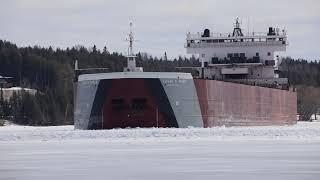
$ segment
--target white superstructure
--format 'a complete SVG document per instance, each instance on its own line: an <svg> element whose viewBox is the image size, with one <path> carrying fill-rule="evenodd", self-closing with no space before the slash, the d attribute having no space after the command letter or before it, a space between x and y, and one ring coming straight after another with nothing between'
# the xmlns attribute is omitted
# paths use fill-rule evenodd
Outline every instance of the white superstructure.
<svg viewBox="0 0 320 180"><path fill-rule="evenodd" d="M286 31L270 27L267 33L258 33L254 32L245 34L241 30L239 22L237 18L233 32L225 34L219 33L212 33L209 29L205 29L201 35L200 33L194 34L188 33L187 35L185 47L189 54L198 54L202 65L199 69L199 76L204 78L221 79L225 80L232 79L272 79L277 77L275 71L277 68L277 63L275 59L275 52L280 51L285 51L288 44L287 41ZM284 79L278 79L277 84L281 81L284 83L288 82Z"/></svg>

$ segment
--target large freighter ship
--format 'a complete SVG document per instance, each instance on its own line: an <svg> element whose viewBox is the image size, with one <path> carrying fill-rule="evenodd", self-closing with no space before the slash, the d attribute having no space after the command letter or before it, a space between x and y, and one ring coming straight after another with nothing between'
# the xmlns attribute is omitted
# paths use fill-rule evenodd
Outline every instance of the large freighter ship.
<svg viewBox="0 0 320 180"><path fill-rule="evenodd" d="M265 33L243 34L237 19L233 32L229 34L211 33L209 29L205 29L203 33L187 34L185 47L190 54L198 54L201 62L201 67L192 67L198 73L193 76L189 73L175 72L143 72L143 67L136 67L135 56L132 50L133 40L132 30L129 35L129 49L127 59L128 63L123 72L80 74L76 64L77 77L75 84L75 109L74 113L75 129L105 129L135 127L185 127L242 126L279 125L288 125L295 124L297 120L297 101L296 92L288 86L287 78L277 78L279 58L273 54L278 51L285 51L287 44L286 32L272 27Z"/></svg>

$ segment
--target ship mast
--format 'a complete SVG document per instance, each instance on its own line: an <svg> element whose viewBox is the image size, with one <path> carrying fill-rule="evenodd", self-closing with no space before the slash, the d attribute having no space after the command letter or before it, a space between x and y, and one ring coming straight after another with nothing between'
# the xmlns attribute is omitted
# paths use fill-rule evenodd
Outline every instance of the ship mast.
<svg viewBox="0 0 320 180"><path fill-rule="evenodd" d="M233 33L233 37L236 37L243 36L242 29L241 31L240 25L239 18L236 18L235 28L234 29Z"/></svg>
<svg viewBox="0 0 320 180"><path fill-rule="evenodd" d="M124 72L142 72L143 70L143 68L141 67L136 67L136 57L133 52L133 45L134 37L132 29L133 24L130 21L130 31L128 35L128 38L126 39L129 43L127 58L127 67L124 68Z"/></svg>
<svg viewBox="0 0 320 180"><path fill-rule="evenodd" d="M128 56L126 57L133 56L134 56L133 51L133 44L134 38L132 30L132 25L133 25L131 21L130 24L130 32L128 36L129 38L127 40L129 43Z"/></svg>

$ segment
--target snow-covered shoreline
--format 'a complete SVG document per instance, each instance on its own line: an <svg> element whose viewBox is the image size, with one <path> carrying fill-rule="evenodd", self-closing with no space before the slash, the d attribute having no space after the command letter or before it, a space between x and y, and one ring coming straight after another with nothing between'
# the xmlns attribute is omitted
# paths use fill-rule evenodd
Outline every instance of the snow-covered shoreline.
<svg viewBox="0 0 320 180"><path fill-rule="evenodd" d="M300 122L293 126L245 127L187 128L183 129L165 128L148 128L101 130L74 130L74 126L37 127L9 125L0 128L0 179L21 179L25 180L44 179L69 179L73 180L98 179L153 179L157 180L164 179L199 179L260 179L264 180L311 179L319 179L320 173L320 153L320 122Z"/></svg>
<svg viewBox="0 0 320 180"><path fill-rule="evenodd" d="M203 128L145 128L123 129L101 130L74 130L74 126L55 126L43 127L25 126L9 125L0 127L0 142L35 141L58 141L81 140L87 139L90 140L118 141L160 141L193 140L231 140L229 141L238 140L289 140L312 141L320 141L320 122L300 122L296 125L290 126L269 126L247 127L225 127Z"/></svg>

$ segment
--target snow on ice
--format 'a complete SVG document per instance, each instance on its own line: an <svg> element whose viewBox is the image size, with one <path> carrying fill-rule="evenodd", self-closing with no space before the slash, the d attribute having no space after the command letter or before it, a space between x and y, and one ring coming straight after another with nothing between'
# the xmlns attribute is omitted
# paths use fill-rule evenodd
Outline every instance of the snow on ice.
<svg viewBox="0 0 320 180"><path fill-rule="evenodd" d="M129 179L247 179L319 179L320 175L320 122L300 122L295 126L241 127L189 128L184 129L164 128L145 128L102 130L74 130L73 126L35 127L8 125L0 128L0 180L7 179Z"/></svg>
<svg viewBox="0 0 320 180"><path fill-rule="evenodd" d="M108 141L131 140L141 140L145 141L150 139L155 140L163 140L167 141L170 140L174 141L184 139L205 139L207 138L213 140L242 140L268 139L275 140L273 139L288 140L312 140L316 139L320 140L320 122L300 122L296 125L290 126L264 126L242 127L225 127L203 128L145 128L98 130L74 130L74 126L57 126L41 127L23 126L11 125L0 127L0 142L3 141L52 141L88 139L102 139Z"/></svg>

